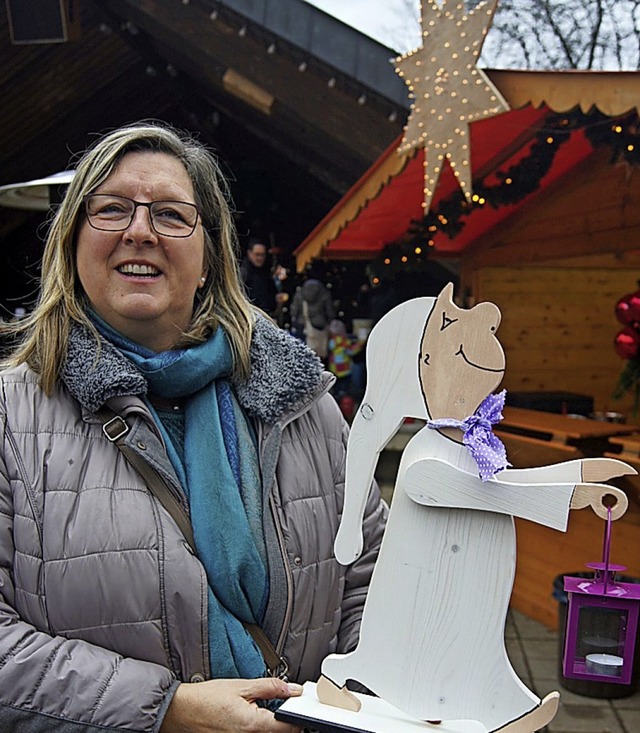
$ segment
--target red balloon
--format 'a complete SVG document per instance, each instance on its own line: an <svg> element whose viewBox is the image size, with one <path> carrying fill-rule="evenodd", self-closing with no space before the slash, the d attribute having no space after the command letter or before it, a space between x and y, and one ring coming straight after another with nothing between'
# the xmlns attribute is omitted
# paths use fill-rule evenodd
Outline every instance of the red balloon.
<svg viewBox="0 0 640 733"><path fill-rule="evenodd" d="M640 290L633 293L628 294L619 299L615 307L615 314L620 323L625 326L630 326L640 322Z"/></svg>
<svg viewBox="0 0 640 733"><path fill-rule="evenodd" d="M635 329L631 327L624 327L616 336L614 340L614 348L619 356L626 359L631 359L636 357L640 351L640 333Z"/></svg>

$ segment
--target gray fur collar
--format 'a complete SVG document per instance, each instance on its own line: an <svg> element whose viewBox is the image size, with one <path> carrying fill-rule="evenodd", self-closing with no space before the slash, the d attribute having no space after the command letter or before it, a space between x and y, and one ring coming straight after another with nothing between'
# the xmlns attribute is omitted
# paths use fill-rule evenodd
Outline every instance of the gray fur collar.
<svg viewBox="0 0 640 733"><path fill-rule="evenodd" d="M302 343L264 317L256 316L251 345L251 372L247 381L232 382L239 401L248 414L271 424L275 423L284 413L311 398L323 384L323 367L319 358ZM111 398L134 395L142 397L147 393L147 383L138 369L109 342L102 338L99 352L94 336L79 324L74 324L71 331L66 359L61 376L62 381L77 400L90 411L95 411Z"/></svg>

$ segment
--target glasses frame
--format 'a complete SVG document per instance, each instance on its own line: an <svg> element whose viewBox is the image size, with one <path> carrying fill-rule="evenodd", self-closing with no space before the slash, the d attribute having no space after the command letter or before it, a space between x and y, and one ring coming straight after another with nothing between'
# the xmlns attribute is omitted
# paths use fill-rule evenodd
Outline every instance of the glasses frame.
<svg viewBox="0 0 640 733"><path fill-rule="evenodd" d="M202 218L201 213L197 205L191 202L164 199L156 201L146 202L140 202L129 197L117 194L97 193L90 193L85 195L82 199L84 206L84 210L87 221L92 228L98 231L117 232L126 231L131 225L135 217L138 207L143 207L147 208L149 215L149 221L152 229L158 236L174 238L186 238L192 236L199 222ZM161 232L156 228L151 209L152 206L163 203L170 204L182 204L192 207L196 212L196 219L190 232L186 234L169 234L165 232ZM115 228L106 228L95 225L92 221L92 216L89 211L89 199L97 196L110 197L116 199L121 199L132 203L134 206L126 226Z"/></svg>

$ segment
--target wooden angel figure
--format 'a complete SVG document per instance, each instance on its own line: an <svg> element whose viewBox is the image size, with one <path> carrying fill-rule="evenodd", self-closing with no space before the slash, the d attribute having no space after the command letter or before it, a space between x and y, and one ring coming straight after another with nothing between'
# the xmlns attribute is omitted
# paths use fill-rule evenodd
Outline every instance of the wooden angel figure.
<svg viewBox="0 0 640 733"><path fill-rule="evenodd" d="M418 298L398 306L381 319L370 334L367 352L368 385L349 438L344 511L335 544L336 559L345 564L355 562L361 552L363 511L380 452L407 416L427 421L406 446L401 459L385 535L364 608L359 643L353 653L327 656L316 689L319 701L357 711L360 703L345 687L347 680L356 680L395 708L420 721L479 721L482 731L532 732L549 723L558 708L557 691L540 700L516 675L505 652L504 629L515 571L516 547L514 515L565 532L570 509L590 506L602 518L608 517L603 497L612 495L614 520L627 511L625 492L600 482L635 470L617 459L584 459L531 469L510 469L501 443L491 432L491 423L499 420L503 395L493 394L505 371L505 355L496 335L502 314L492 302L461 310L453 302L453 287L448 284L437 298Z"/></svg>

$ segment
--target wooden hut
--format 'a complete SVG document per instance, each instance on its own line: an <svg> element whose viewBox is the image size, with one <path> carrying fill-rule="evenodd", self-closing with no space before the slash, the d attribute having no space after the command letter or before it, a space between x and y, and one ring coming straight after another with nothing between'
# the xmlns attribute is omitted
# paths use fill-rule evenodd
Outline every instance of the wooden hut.
<svg viewBox="0 0 640 733"><path fill-rule="evenodd" d="M640 185L638 108L640 77L639 73L486 71L512 110L472 124L470 133L475 201L468 203L459 193L455 178L444 168L426 216L421 206L423 194L423 156L430 153L424 148L398 154L398 138L296 249L299 270L313 259L366 258L379 267L410 267L418 256L455 264L460 277L459 297L469 302L494 301L504 313L499 335L508 359L504 385L510 394L555 392L589 396L595 413L615 411L633 423L630 395L616 401L612 396L624 364L613 348L613 340L620 327L614 311L618 298L637 289L640 276ZM583 563L600 559L602 522L587 512L574 512L566 535L519 522L519 557L513 602L520 610L552 627L557 623L557 604L551 596L553 578L560 573L584 570ZM614 527L613 552L632 574L640 575L640 514L636 482L621 482L630 493L631 511ZM576 454L556 449L552 435L543 437L543 456L554 462ZM509 447L513 463L529 464L531 454L521 444ZM603 446L590 446L597 455ZM616 453L620 446L605 446Z"/></svg>

